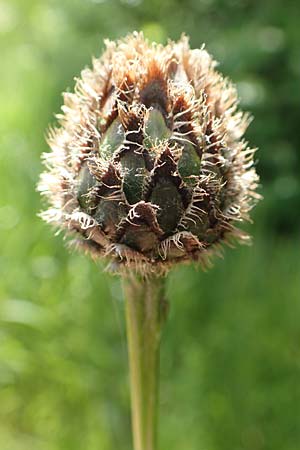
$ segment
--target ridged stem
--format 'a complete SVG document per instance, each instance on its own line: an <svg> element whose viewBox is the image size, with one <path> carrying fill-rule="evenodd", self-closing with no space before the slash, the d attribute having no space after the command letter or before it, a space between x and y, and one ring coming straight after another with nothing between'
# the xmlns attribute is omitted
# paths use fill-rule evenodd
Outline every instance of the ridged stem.
<svg viewBox="0 0 300 450"><path fill-rule="evenodd" d="M166 305L164 297L164 278L153 276L145 278L133 275L123 278L123 287L126 305L126 314L131 393L132 425L133 432L134 450L157 450L158 403L159 379L159 357L161 330L166 314Z"/></svg>

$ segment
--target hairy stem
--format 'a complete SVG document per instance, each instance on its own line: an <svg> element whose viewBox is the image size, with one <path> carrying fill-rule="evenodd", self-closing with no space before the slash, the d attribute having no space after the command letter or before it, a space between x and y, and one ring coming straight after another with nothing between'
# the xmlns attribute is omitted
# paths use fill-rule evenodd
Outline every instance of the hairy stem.
<svg viewBox="0 0 300 450"><path fill-rule="evenodd" d="M166 304L164 297L164 279L155 276L143 278L136 275L132 275L123 279L123 284L126 306L127 336L128 342L130 376L131 392L132 422L134 445L134 450L156 450L157 440L159 368L159 357L161 328L165 318Z"/></svg>

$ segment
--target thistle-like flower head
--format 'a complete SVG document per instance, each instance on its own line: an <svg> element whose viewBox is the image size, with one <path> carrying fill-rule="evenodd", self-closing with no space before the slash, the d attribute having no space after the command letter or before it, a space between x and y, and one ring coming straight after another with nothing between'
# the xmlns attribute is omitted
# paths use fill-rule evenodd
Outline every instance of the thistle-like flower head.
<svg viewBox="0 0 300 450"><path fill-rule="evenodd" d="M185 36L178 43L170 42L165 46L149 43L141 34L135 33L117 42L106 41L106 50L100 59L93 59L93 68L84 70L76 83L75 93L65 93L62 113L58 117L60 126L49 132L51 152L44 155L46 170L41 177L39 188L48 198L50 208L42 214L44 219L78 237L74 241L97 257L107 257L118 270L129 268L142 272L164 272L175 263L194 260L206 263L210 255L219 251L220 244L234 240L247 240L249 236L236 228L236 223L249 219L248 213L258 196L255 192L258 180L253 164L254 149L250 148L242 137L249 123L249 116L237 110L237 96L235 87L215 69L216 63L204 48L191 50Z"/></svg>

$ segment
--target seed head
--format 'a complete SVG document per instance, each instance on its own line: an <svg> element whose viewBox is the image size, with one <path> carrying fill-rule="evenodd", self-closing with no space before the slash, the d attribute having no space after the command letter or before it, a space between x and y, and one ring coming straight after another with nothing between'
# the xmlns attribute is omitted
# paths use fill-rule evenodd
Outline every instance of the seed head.
<svg viewBox="0 0 300 450"><path fill-rule="evenodd" d="M50 130L48 140L52 152L44 154L46 170L41 176L39 189L47 197L50 207L41 217L78 238L73 241L96 256L109 258L112 267L118 271L130 269L143 273L167 271L173 264L192 260L207 263L211 254L220 252L220 244L237 240L247 242L248 236L234 225L249 218L249 211L259 197L255 192L258 180L253 164L254 151L242 137L249 123L249 116L237 110L237 95L235 87L215 69L216 63L204 48L191 50L185 35L178 43L170 42L165 46L147 42L141 33L135 33L117 42L106 41L106 50L100 59L93 59L93 69L84 69L76 83L74 93L65 93L62 114L58 115L60 127Z"/></svg>

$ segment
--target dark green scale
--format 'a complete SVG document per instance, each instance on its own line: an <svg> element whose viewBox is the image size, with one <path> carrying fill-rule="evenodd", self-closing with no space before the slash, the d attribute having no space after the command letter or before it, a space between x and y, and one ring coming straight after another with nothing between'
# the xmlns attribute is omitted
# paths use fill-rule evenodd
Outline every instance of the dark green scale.
<svg viewBox="0 0 300 450"><path fill-rule="evenodd" d="M193 185L197 183L200 171L201 166L201 162L198 154L193 144L189 142L184 142L182 145L182 154L178 162L178 171L183 180L189 185Z"/></svg>
<svg viewBox="0 0 300 450"><path fill-rule="evenodd" d="M174 232L181 217L183 213L183 205L181 196L176 187L171 181L161 178L156 184L152 191L150 200L152 204L158 205L160 209L157 213L157 218L158 222L164 233L169 234Z"/></svg>
<svg viewBox="0 0 300 450"><path fill-rule="evenodd" d="M92 175L88 167L87 163L84 163L79 172L78 181L77 199L82 209L88 213L95 207L96 198L92 199L89 194L90 190L96 185L97 181Z"/></svg>
<svg viewBox="0 0 300 450"><path fill-rule="evenodd" d="M144 131L145 134L143 143L145 147L151 151L151 148L159 143L158 141L166 140L171 137L171 130L167 126L164 118L161 112L157 108L153 108L149 110L147 118L145 122Z"/></svg>
<svg viewBox="0 0 300 450"><path fill-rule="evenodd" d="M104 231L109 234L114 234L116 231L118 225L121 221L127 215L127 211L125 205L115 200L110 200L103 197L99 202L97 207L93 216Z"/></svg>
<svg viewBox="0 0 300 450"><path fill-rule="evenodd" d="M148 172L145 165L145 161L143 155L133 150L129 150L120 158L120 162L123 170L123 189L127 200L129 204L134 204L142 200L144 192L146 176Z"/></svg>
<svg viewBox="0 0 300 450"><path fill-rule="evenodd" d="M99 149L99 153L100 157L106 159L110 159L115 151L120 147L123 142L125 138L125 133L122 125L119 119L117 117L112 123L105 132L101 140Z"/></svg>

